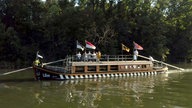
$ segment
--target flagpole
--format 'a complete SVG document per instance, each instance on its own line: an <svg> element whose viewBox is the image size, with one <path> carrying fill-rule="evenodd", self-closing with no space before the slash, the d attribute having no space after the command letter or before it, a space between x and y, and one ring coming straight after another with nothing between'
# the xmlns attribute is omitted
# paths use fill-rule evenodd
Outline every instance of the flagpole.
<svg viewBox="0 0 192 108"><path fill-rule="evenodd" d="M121 55L123 55L122 44L121 46Z"/></svg>
<svg viewBox="0 0 192 108"><path fill-rule="evenodd" d="M85 53L87 49L86 44L86 39L85 42L85 49L84 53Z"/></svg>
<svg viewBox="0 0 192 108"><path fill-rule="evenodd" d="M76 39L76 46L75 51L77 55L77 43L78 41Z"/></svg>

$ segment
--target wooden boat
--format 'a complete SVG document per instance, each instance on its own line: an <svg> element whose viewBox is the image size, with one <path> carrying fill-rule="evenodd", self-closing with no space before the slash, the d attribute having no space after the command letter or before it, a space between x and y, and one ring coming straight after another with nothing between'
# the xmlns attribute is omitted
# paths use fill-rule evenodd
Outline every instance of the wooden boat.
<svg viewBox="0 0 192 108"><path fill-rule="evenodd" d="M156 62L148 60L145 60L141 59L136 61L132 60L132 56L122 55L116 55L118 56L110 55L102 55L99 59L94 57L88 59L82 58L78 59L76 55L74 56L67 56L65 59L57 61L62 63L62 65L58 66L58 65L40 64L34 64L33 67L36 80L60 80L79 79L96 78L115 77L136 76L157 74L167 72L168 70L167 66L160 63L161 62Z"/></svg>

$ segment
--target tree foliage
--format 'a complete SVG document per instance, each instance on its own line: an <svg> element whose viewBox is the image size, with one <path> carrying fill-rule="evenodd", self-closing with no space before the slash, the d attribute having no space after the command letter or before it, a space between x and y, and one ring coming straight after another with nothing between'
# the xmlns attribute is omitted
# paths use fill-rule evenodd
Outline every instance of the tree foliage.
<svg viewBox="0 0 192 108"><path fill-rule="evenodd" d="M145 55L151 55L158 59L173 61L178 62L191 60L192 56L192 0L78 0L48 0L44 2L40 0L0 0L0 61L13 62L15 66L21 66L30 65L35 57L35 53L39 50L47 60L53 60L63 58L68 54L74 54L76 49L76 40L77 40L84 44L84 40L88 40L97 46L98 50L101 50L103 54L121 54L121 43L123 43L132 49L133 47L132 41L135 41L145 48L144 50L139 52Z"/></svg>

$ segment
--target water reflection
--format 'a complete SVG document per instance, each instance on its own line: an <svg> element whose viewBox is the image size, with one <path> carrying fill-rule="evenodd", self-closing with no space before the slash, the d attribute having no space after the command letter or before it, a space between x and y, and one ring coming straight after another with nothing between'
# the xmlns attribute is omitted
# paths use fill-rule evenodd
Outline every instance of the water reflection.
<svg viewBox="0 0 192 108"><path fill-rule="evenodd" d="M127 77L118 78L98 79L85 79L77 80L57 81L45 81L41 82L41 86L45 89L49 88L50 93L50 89L56 89L54 90L57 96L59 95L63 98L66 103L75 104L77 104L74 106L83 107L88 107L95 108L102 104L106 106L112 106L121 104L122 106L126 106L130 104L134 104L143 105L143 97L145 94L149 94L154 93L154 87L158 85L160 83L167 83L168 77L167 79L167 74L164 74L155 76ZM38 103L45 102L43 101L47 99L45 98L53 98L48 95L49 93L45 93L48 91L43 92L35 95L37 100L40 102ZM40 95L43 95L43 98L40 98ZM153 99L153 96L149 97Z"/></svg>
<svg viewBox="0 0 192 108"><path fill-rule="evenodd" d="M108 107L112 108L142 107L151 108L156 107L160 108L180 107L192 106L191 99L192 95L192 88L191 84L192 72L171 72L168 74L161 74L149 76L127 77L109 78L99 79L84 79L78 80L56 81L45 81L23 80L17 80L19 81L11 80L0 80L0 103L2 107L7 108L25 108L29 107L36 108L72 108L102 108Z"/></svg>

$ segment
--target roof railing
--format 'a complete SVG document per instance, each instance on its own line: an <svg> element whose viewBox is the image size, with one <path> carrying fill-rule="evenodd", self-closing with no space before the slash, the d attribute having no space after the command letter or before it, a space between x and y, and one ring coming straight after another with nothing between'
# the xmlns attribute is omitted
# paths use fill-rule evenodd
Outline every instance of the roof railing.
<svg viewBox="0 0 192 108"><path fill-rule="evenodd" d="M84 55L80 57L79 57L75 55L73 56L67 56L67 60L69 63L72 62L81 62L85 61L83 62L90 61L128 61L132 60L132 56L130 55L102 55L100 58L92 56L84 56Z"/></svg>

